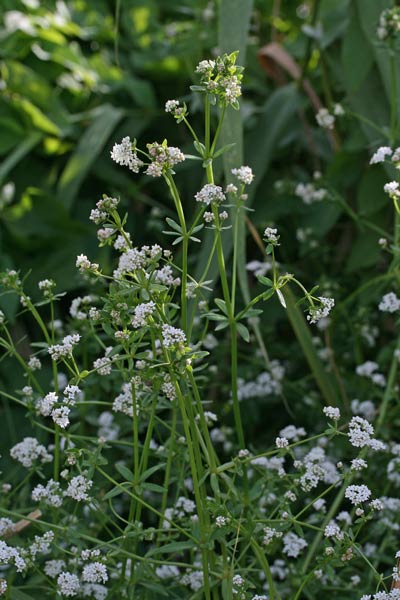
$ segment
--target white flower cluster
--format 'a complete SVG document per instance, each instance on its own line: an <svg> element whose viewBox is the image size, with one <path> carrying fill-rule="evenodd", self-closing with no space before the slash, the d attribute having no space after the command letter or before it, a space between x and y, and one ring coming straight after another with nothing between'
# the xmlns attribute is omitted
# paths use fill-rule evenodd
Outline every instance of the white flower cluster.
<svg viewBox="0 0 400 600"><path fill-rule="evenodd" d="M90 295L86 295L82 297L77 297L72 300L69 311L70 315L74 318L78 320L82 321L87 319L88 315L91 316L90 314L91 304L97 297Z"/></svg>
<svg viewBox="0 0 400 600"><path fill-rule="evenodd" d="M156 575L161 579L167 579L179 577L180 573L178 568L174 565L162 565L156 568Z"/></svg>
<svg viewBox="0 0 400 600"><path fill-rule="evenodd" d="M313 183L299 183L296 187L294 192L297 197L301 198L304 204L309 205L315 202L323 200L327 197L327 190L320 188L316 188Z"/></svg>
<svg viewBox="0 0 400 600"><path fill-rule="evenodd" d="M54 535L53 531L47 531L41 536L35 535L33 543L31 543L28 549L27 554L33 562L36 560L37 554L48 554L50 551L50 546L54 539Z"/></svg>
<svg viewBox="0 0 400 600"><path fill-rule="evenodd" d="M360 600L400 600L400 589L396 588L395 588L387 592L378 592L372 595L363 595Z"/></svg>
<svg viewBox="0 0 400 600"><path fill-rule="evenodd" d="M278 449L283 449L288 447L289 446L289 442L287 438L283 437L277 437L275 440L275 444Z"/></svg>
<svg viewBox="0 0 400 600"><path fill-rule="evenodd" d="M368 464L364 459L360 458L356 458L351 461L351 467L350 467L352 471L360 471L363 469L368 467Z"/></svg>
<svg viewBox="0 0 400 600"><path fill-rule="evenodd" d="M242 166L238 168L231 169L231 173L236 177L238 181L245 184L246 185L250 185L254 179L254 175L251 168L247 166Z"/></svg>
<svg viewBox="0 0 400 600"><path fill-rule="evenodd" d="M371 495L371 490L367 486L363 484L364 485L351 485L346 488L345 493L345 497L350 500L351 504L357 505L368 501Z"/></svg>
<svg viewBox="0 0 400 600"><path fill-rule="evenodd" d="M335 304L335 300L333 298L325 297L318 297L319 302L320 302L319 306L314 305L309 307L308 311L307 320L311 323L309 324L314 324L328 316Z"/></svg>
<svg viewBox="0 0 400 600"><path fill-rule="evenodd" d="M13 564L16 568L17 572L23 572L27 565L25 560L21 556L18 550L15 548L6 544L5 542L0 540L0 565L6 565Z"/></svg>
<svg viewBox="0 0 400 600"><path fill-rule="evenodd" d="M381 442L373 438L374 432L373 426L365 419L356 415L349 421L349 430L348 435L349 441L353 446L358 448L369 447L375 450L381 450L385 449L385 445Z"/></svg>
<svg viewBox="0 0 400 600"><path fill-rule="evenodd" d="M343 540L344 536L344 534L341 530L339 525L333 520L328 523L324 530L324 536L327 538L333 538L337 540Z"/></svg>
<svg viewBox="0 0 400 600"><path fill-rule="evenodd" d="M274 539L278 539L282 537L283 533L282 532L270 527L264 527L263 530L264 536L262 542L265 545L269 545Z"/></svg>
<svg viewBox="0 0 400 600"><path fill-rule="evenodd" d="M170 265L166 265L162 268L154 270L154 278L155 282L167 286L172 286L170 285L176 286L180 285L180 278L175 277L173 273L172 267Z"/></svg>
<svg viewBox="0 0 400 600"><path fill-rule="evenodd" d="M15 525L11 519L5 517L1 517L0 520L0 537L5 537L15 532Z"/></svg>
<svg viewBox="0 0 400 600"><path fill-rule="evenodd" d="M273 360L270 364L270 372L265 371L258 375L254 381L249 381L247 382L241 378L238 378L238 397L240 401L251 398L264 397L274 394L280 394L282 387L281 383L284 377L285 371L283 366L277 361Z"/></svg>
<svg viewBox="0 0 400 600"><path fill-rule="evenodd" d="M179 148L175 147L170 147L165 144L160 144L156 142L147 145L150 157L152 161L145 171L146 174L153 177L160 177L165 170L169 170L177 164L185 160L185 156Z"/></svg>
<svg viewBox="0 0 400 600"><path fill-rule="evenodd" d="M198 591L202 589L204 584L204 576L202 571L198 570L192 570L186 572L186 574L182 576L181 581L183 585L188 585L192 591Z"/></svg>
<svg viewBox="0 0 400 600"><path fill-rule="evenodd" d="M43 398L38 398L36 405L37 409L42 416L51 416L54 422L64 430L69 425L70 421L69 422L70 407L74 405L78 396L82 396L82 393L78 386L72 385L67 385L63 390L64 397L61 401L59 397L55 392L50 392Z"/></svg>
<svg viewBox="0 0 400 600"><path fill-rule="evenodd" d="M63 501L60 483L50 479L45 486L39 484L33 489L31 497L36 502L42 502L49 506L56 507L60 507Z"/></svg>
<svg viewBox="0 0 400 600"><path fill-rule="evenodd" d="M162 339L163 343L166 348L177 345L186 343L186 336L183 330L174 327L168 324L163 324L162 329Z"/></svg>
<svg viewBox="0 0 400 600"><path fill-rule="evenodd" d="M73 351L74 346L79 343L80 339L80 334L71 334L64 337L61 344L52 345L48 347L48 352L53 360L58 360L64 357L71 356Z"/></svg>
<svg viewBox="0 0 400 600"><path fill-rule="evenodd" d="M385 184L384 187L384 192L388 194L390 198L395 199L396 199L400 198L399 182L395 181L391 181L391 182Z"/></svg>
<svg viewBox="0 0 400 600"><path fill-rule="evenodd" d="M144 327L147 323L147 318L152 315L155 309L155 303L152 301L148 301L150 302L140 304L135 307L134 311L134 315L132 319L131 323L134 328Z"/></svg>
<svg viewBox="0 0 400 600"><path fill-rule="evenodd" d="M174 385L171 380L169 375L165 373L164 378L164 380L161 387L162 392L164 393L167 398L171 401L175 400L176 396L176 390Z"/></svg>
<svg viewBox="0 0 400 600"><path fill-rule="evenodd" d="M334 128L335 120L335 116L329 112L330 111L326 108L320 108L316 115L316 120L318 125L322 128L326 129L331 130Z"/></svg>
<svg viewBox="0 0 400 600"><path fill-rule="evenodd" d="M229 524L229 520L227 517L223 516L217 516L215 520L215 523L218 528L221 528Z"/></svg>
<svg viewBox="0 0 400 600"><path fill-rule="evenodd" d="M290 532L284 535L283 542L284 546L283 547L283 553L290 557L297 558L304 548L308 547L306 540L298 536L292 532Z"/></svg>
<svg viewBox="0 0 400 600"><path fill-rule="evenodd" d="M196 68L196 73L201 74L201 83L204 90L217 96L223 103L230 104L236 107L238 98L241 94L241 82L242 76L241 74L242 68L235 65L236 56L230 55L225 55L214 60L204 60L200 62Z"/></svg>
<svg viewBox="0 0 400 600"><path fill-rule="evenodd" d="M108 575L106 567L104 564L98 561L95 561L84 566L82 573L82 580L86 582L93 583L106 583L108 579Z"/></svg>
<svg viewBox="0 0 400 600"><path fill-rule="evenodd" d="M87 492L89 491L93 484L93 482L82 475L77 475L71 479L65 492L65 495L74 499L79 502L89 500L89 496Z"/></svg>
<svg viewBox="0 0 400 600"><path fill-rule="evenodd" d="M394 37L398 33L400 32L400 12L398 7L394 7L383 10L380 16L377 31L377 38L383 41L390 37Z"/></svg>
<svg viewBox="0 0 400 600"><path fill-rule="evenodd" d="M54 280L46 279L40 281L39 281L38 285L39 289L43 292L44 297L48 297L47 298L51 297L52 291L52 290L56 285L56 284Z"/></svg>
<svg viewBox="0 0 400 600"><path fill-rule="evenodd" d="M268 243L273 245L277 245L279 240L280 235L277 235L277 229L275 228L267 227L264 231L264 236L263 236Z"/></svg>
<svg viewBox="0 0 400 600"><path fill-rule="evenodd" d="M357 375L369 378L372 382L381 387L385 387L386 383L386 379L383 374L382 374L377 371L379 367L377 363L373 361L367 361L357 366L355 371Z"/></svg>
<svg viewBox="0 0 400 600"><path fill-rule="evenodd" d="M170 100L166 101L165 106L165 112L173 114L173 116L177 118L178 122L179 122L188 114L187 111L186 105L180 106L180 102L175 99Z"/></svg>
<svg viewBox="0 0 400 600"><path fill-rule="evenodd" d="M22 441L13 446L10 451L10 456L14 459L21 463L25 468L31 468L35 461L39 459L41 463L46 463L51 462L53 458L44 445L40 444L36 438L30 437L25 437Z"/></svg>
<svg viewBox="0 0 400 600"><path fill-rule="evenodd" d="M89 260L87 256L83 254L81 254L77 256L76 261L76 267L81 271L79 272L83 273L91 271L97 271L99 270L99 266L97 263L93 263Z"/></svg>
<svg viewBox="0 0 400 600"><path fill-rule="evenodd" d="M350 404L351 410L353 414L362 416L366 419L370 421L375 417L376 413L376 408L373 402L369 400L361 401L357 399L353 399Z"/></svg>
<svg viewBox="0 0 400 600"><path fill-rule="evenodd" d="M57 579L58 593L59 591L60 595L70 597L75 596L79 593L80 589L80 584L78 576L74 574L67 571L62 571L59 575Z"/></svg>
<svg viewBox="0 0 400 600"><path fill-rule="evenodd" d="M334 484L339 480L339 476L336 465L331 461L327 457L324 449L320 447L315 447L308 452L302 460L295 461L295 467L304 471L299 480L300 486L302 490L309 492L318 485L320 481L330 485Z"/></svg>
<svg viewBox="0 0 400 600"><path fill-rule="evenodd" d="M201 190L195 194L195 199L197 202L201 202L208 205L212 202L222 202L226 199L221 187L211 183L210 183L203 186Z"/></svg>
<svg viewBox="0 0 400 600"><path fill-rule="evenodd" d="M394 292L389 292L382 297L381 301L378 306L379 310L383 312L387 312L391 313L396 312L400 309L400 300Z"/></svg>
<svg viewBox="0 0 400 600"><path fill-rule="evenodd" d="M124 383L122 386L122 393L115 398L113 402L113 410L116 412L120 412L127 415L131 417L133 416L133 401L131 385L130 383Z"/></svg>
<svg viewBox="0 0 400 600"><path fill-rule="evenodd" d="M182 519L188 516L194 518L198 517L195 514L196 506L195 502L190 499L183 496L179 496L177 500L174 507L166 508L164 515L165 519L163 522L163 529L169 529L171 525L170 522L177 518Z"/></svg>
<svg viewBox="0 0 400 600"><path fill-rule="evenodd" d="M138 173L140 168L144 164L137 156L136 152L133 152L132 147L132 143L129 136L123 138L122 142L119 144L115 144L111 152L111 158L118 164L122 166L126 166L135 173Z"/></svg>
<svg viewBox="0 0 400 600"><path fill-rule="evenodd" d="M390 147L384 146L380 146L377 150L373 155L370 160L370 164L376 164L384 162L387 156L391 157L393 152Z"/></svg>
<svg viewBox="0 0 400 600"><path fill-rule="evenodd" d="M109 197L105 195L96 203L96 209L92 209L90 215L89 219L93 222L98 225L107 219L109 213L117 208L120 201L116 198Z"/></svg>
<svg viewBox="0 0 400 600"><path fill-rule="evenodd" d="M112 370L112 365L114 361L118 359L118 354L110 355L114 347L110 346L105 349L105 355L102 357L100 357L93 362L93 367L97 372L101 376L106 376L110 374Z"/></svg>
<svg viewBox="0 0 400 600"><path fill-rule="evenodd" d="M340 419L340 412L339 408L330 406L328 406L323 408L323 412L328 418L332 420L337 421Z"/></svg>

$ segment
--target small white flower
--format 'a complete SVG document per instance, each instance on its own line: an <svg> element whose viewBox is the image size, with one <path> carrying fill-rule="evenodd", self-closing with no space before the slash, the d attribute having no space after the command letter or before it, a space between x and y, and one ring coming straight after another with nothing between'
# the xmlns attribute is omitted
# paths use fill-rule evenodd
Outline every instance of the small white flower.
<svg viewBox="0 0 400 600"><path fill-rule="evenodd" d="M65 493L65 495L70 497L78 501L87 501L89 498L87 491L92 487L93 483L92 481L81 475L79 475L72 478Z"/></svg>
<svg viewBox="0 0 400 600"><path fill-rule="evenodd" d="M320 305L314 305L309 307L309 314L307 315L307 319L311 324L315 324L320 320L327 317L335 304L335 300L333 298L323 297L319 297Z"/></svg>
<svg viewBox="0 0 400 600"><path fill-rule="evenodd" d="M337 421L340 419L340 412L339 408L330 406L326 407L324 407L323 410L324 414L330 419Z"/></svg>
<svg viewBox="0 0 400 600"><path fill-rule="evenodd" d="M85 565L82 572L82 577L83 581L87 582L96 583L105 583L108 579L107 569L103 563L96 561L95 562Z"/></svg>
<svg viewBox="0 0 400 600"><path fill-rule="evenodd" d="M275 444L277 448L286 448L289 446L289 442L287 438L283 437L277 437L275 441Z"/></svg>
<svg viewBox="0 0 400 600"><path fill-rule="evenodd" d="M305 539L302 538L291 532L289 532L284 536L283 540L284 544L283 549L283 553L290 557L297 558L304 548L308 547L308 544Z"/></svg>
<svg viewBox="0 0 400 600"><path fill-rule="evenodd" d="M384 162L386 156L391 156L392 152L391 148L386 146L382 146L374 153L370 160L370 164L375 164Z"/></svg>
<svg viewBox="0 0 400 600"><path fill-rule="evenodd" d="M128 166L129 169L138 174L140 168L143 164L143 163L132 150L132 143L129 136L126 136L120 144L115 144L111 152L111 158L118 164L122 166Z"/></svg>
<svg viewBox="0 0 400 600"><path fill-rule="evenodd" d="M335 121L335 117L329 112L327 108L321 108L316 115L316 120L319 126L326 129L332 130L334 126Z"/></svg>
<svg viewBox="0 0 400 600"><path fill-rule="evenodd" d="M378 306L379 310L383 312L387 312L391 313L396 312L400 309L400 300L394 292L389 292L382 297L381 301Z"/></svg>
<svg viewBox="0 0 400 600"><path fill-rule="evenodd" d="M251 168L247 166L240 166L242 167L238 168L231 169L231 173L241 182L247 185L251 184L254 178L254 175Z"/></svg>
<svg viewBox="0 0 400 600"><path fill-rule="evenodd" d="M264 237L265 239L268 243L276 246L279 240L279 235L277 235L277 229L275 228L267 227L264 231Z"/></svg>
<svg viewBox="0 0 400 600"><path fill-rule="evenodd" d="M351 485L346 488L345 495L346 498L349 499L352 504L357 505L362 503L368 501L371 495L371 490L365 485Z"/></svg>
<svg viewBox="0 0 400 600"><path fill-rule="evenodd" d="M79 593L80 587L79 579L76 575L69 572L64 571L59 574L57 580L58 590L61 595L69 597L75 596Z"/></svg>
<svg viewBox="0 0 400 600"><path fill-rule="evenodd" d="M384 191L392 198L396 198L400 197L399 184L397 181L392 181L384 185Z"/></svg>
<svg viewBox="0 0 400 600"><path fill-rule="evenodd" d="M226 199L221 187L214 184L206 184L200 191L195 194L195 199L197 202L201 202L207 205L213 202L222 202Z"/></svg>

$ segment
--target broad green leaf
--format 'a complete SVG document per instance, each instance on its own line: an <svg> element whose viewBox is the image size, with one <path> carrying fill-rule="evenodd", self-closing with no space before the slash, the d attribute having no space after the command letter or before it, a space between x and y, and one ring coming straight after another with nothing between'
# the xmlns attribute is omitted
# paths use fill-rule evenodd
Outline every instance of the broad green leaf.
<svg viewBox="0 0 400 600"><path fill-rule="evenodd" d="M312 340L312 333L309 326L304 317L302 312L296 304L293 294L288 285L281 289L286 302L287 313L293 329L305 357L326 404L334 406L338 406L338 399L336 389L331 376L328 375L321 360L318 356Z"/></svg>
<svg viewBox="0 0 400 600"><path fill-rule="evenodd" d="M118 123L124 115L124 111L109 104L103 104L96 112L94 120L82 136L79 142L76 150L69 160L60 178L58 186L57 195L67 209L71 209L83 180L87 175L91 167L103 149L106 142Z"/></svg>
<svg viewBox="0 0 400 600"><path fill-rule="evenodd" d="M61 136L61 131L59 127L34 104L26 98L18 97L13 97L13 107L21 113L24 118L35 128L46 133L57 136Z"/></svg>
<svg viewBox="0 0 400 600"><path fill-rule="evenodd" d="M14 149L0 165L0 186L4 180L12 169L40 142L42 138L42 134L39 132L33 132Z"/></svg>

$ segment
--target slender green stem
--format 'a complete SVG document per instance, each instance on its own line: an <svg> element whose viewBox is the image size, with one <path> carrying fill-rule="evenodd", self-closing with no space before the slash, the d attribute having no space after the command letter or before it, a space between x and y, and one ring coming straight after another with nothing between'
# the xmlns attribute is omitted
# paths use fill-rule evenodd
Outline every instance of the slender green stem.
<svg viewBox="0 0 400 600"><path fill-rule="evenodd" d="M188 245L189 237L187 231L186 222L179 193L176 187L172 174L168 174L164 176L167 183L174 201L182 233L182 270L181 293L181 313L182 329L187 333L187 293L188 261Z"/></svg>
<svg viewBox="0 0 400 600"><path fill-rule="evenodd" d="M395 144L396 140L397 126L397 88L396 69L396 65L394 44L394 40L391 36L389 44L390 69L391 83L391 116L390 133L391 143Z"/></svg>

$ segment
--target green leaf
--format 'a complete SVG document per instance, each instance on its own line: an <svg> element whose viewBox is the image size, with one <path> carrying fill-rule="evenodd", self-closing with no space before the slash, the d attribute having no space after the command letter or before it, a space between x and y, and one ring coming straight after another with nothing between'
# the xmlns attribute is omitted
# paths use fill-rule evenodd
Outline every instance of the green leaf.
<svg viewBox="0 0 400 600"><path fill-rule="evenodd" d="M32 132L24 141L20 143L6 159L1 163L0 168L0 185L9 174L9 173L30 151L42 140L43 134L39 132Z"/></svg>
<svg viewBox="0 0 400 600"><path fill-rule="evenodd" d="M217 298L213 300L215 303L221 311L222 312L226 315L228 315L228 311L227 308L226 303L224 300Z"/></svg>
<svg viewBox="0 0 400 600"><path fill-rule="evenodd" d="M193 143L195 148L199 154L202 158L205 156L205 152L206 148L205 147L202 143L195 140Z"/></svg>
<svg viewBox="0 0 400 600"><path fill-rule="evenodd" d="M213 156L214 159L218 157L228 151L232 149L236 146L236 143L234 142L225 145L215 152Z"/></svg>
<svg viewBox="0 0 400 600"><path fill-rule="evenodd" d="M157 484L147 482L142 484L143 489L146 489L152 491L152 492L161 493L161 494L165 492L166 490L167 489Z"/></svg>
<svg viewBox="0 0 400 600"><path fill-rule="evenodd" d="M147 556L154 556L160 554L182 553L186 550L194 548L195 544L191 541L186 541L184 542L172 542L160 547L150 550L147 554Z"/></svg>
<svg viewBox="0 0 400 600"><path fill-rule="evenodd" d="M107 500L111 498L115 497L123 493L124 493L124 489L123 489L120 487L113 487L103 498L103 500Z"/></svg>
<svg viewBox="0 0 400 600"><path fill-rule="evenodd" d="M273 286L273 281L267 277L260 275L257 278L260 282L261 283L266 286L269 287Z"/></svg>
<svg viewBox="0 0 400 600"><path fill-rule="evenodd" d="M250 340L250 334L248 328L242 323L237 323L237 331L244 341L249 342Z"/></svg>
<svg viewBox="0 0 400 600"><path fill-rule="evenodd" d="M331 376L326 373L324 366L321 360L318 356L312 340L312 333L301 311L296 305L294 296L288 284L282 290L287 306L287 312L291 325L318 386L327 405L338 406L338 399L336 389L333 383Z"/></svg>
<svg viewBox="0 0 400 600"><path fill-rule="evenodd" d="M166 221L169 226L180 234L182 233L182 229L181 226L172 219L168 217L166 217Z"/></svg>
<svg viewBox="0 0 400 600"><path fill-rule="evenodd" d="M115 466L116 470L120 473L125 480L129 482L133 482L134 478L134 476L130 469L126 467L126 466L116 462Z"/></svg>
<svg viewBox="0 0 400 600"><path fill-rule="evenodd" d="M94 162L102 151L106 142L118 123L124 115L124 111L109 104L104 104L98 108L95 114L95 118L90 126L86 129L79 142L76 150L69 160L60 178L57 191L57 195L67 209L71 209L80 187Z"/></svg>
<svg viewBox="0 0 400 600"><path fill-rule="evenodd" d="M156 472L165 466L164 462L153 466L144 471L141 475L139 481L142 482L149 478L152 474Z"/></svg>

